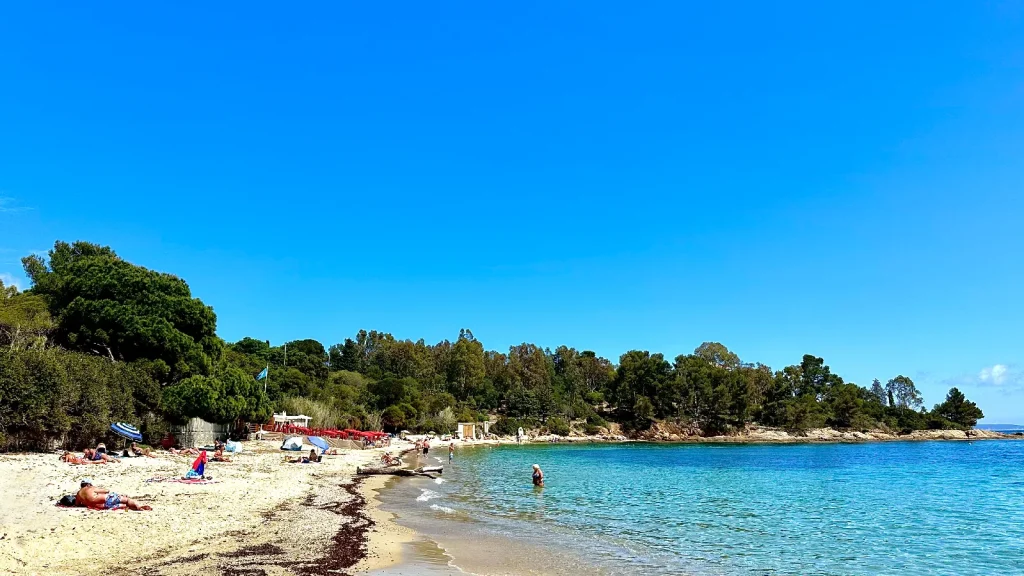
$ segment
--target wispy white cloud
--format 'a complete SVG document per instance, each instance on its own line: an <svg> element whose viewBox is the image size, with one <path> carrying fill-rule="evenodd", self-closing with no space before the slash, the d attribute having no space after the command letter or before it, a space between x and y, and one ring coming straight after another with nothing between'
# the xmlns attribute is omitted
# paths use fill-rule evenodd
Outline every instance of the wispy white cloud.
<svg viewBox="0 0 1024 576"><path fill-rule="evenodd" d="M1008 380L1009 367L1004 364L996 364L990 367L986 367L981 370L978 375L978 380L983 384L990 384L996 386L1001 386Z"/></svg>
<svg viewBox="0 0 1024 576"><path fill-rule="evenodd" d="M13 213L26 211L31 209L28 207L19 205L14 198L4 196L0 196L0 213Z"/></svg>
<svg viewBox="0 0 1024 576"><path fill-rule="evenodd" d="M964 374L944 380L942 383L947 386L985 388L1000 391L1006 394L1015 394L1024 392L1024 372L1019 365L1012 363L998 363L990 366L986 366L973 373Z"/></svg>
<svg viewBox="0 0 1024 576"><path fill-rule="evenodd" d="M4 272L0 272L0 280L5 286L9 286L13 285L20 291L25 289L24 283L21 278L15 276L9 273Z"/></svg>

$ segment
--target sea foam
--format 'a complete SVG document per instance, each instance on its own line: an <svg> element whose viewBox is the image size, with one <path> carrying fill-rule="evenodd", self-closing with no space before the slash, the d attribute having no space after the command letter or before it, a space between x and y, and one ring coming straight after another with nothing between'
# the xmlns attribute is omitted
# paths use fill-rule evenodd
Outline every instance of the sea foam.
<svg viewBox="0 0 1024 576"><path fill-rule="evenodd" d="M423 502L429 501L429 500L440 497L440 494L431 490L423 489L421 494L416 499L416 501Z"/></svg>

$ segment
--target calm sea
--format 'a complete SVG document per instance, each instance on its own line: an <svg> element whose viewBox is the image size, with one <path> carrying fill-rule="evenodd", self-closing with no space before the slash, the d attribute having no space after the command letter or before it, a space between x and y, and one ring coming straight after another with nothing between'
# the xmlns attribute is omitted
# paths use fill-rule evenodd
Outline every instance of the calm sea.
<svg viewBox="0 0 1024 576"><path fill-rule="evenodd" d="M838 575L915 574L997 575L1024 574L1024 441L977 441L799 445L672 445L658 444L509 446L458 450L453 466L446 466L442 484L425 479L402 480L385 497L385 504L420 530L481 538L480 542L508 542L510 549L567 551L596 571L615 574ZM536 462L545 472L548 486L538 491L530 485L530 466Z"/></svg>

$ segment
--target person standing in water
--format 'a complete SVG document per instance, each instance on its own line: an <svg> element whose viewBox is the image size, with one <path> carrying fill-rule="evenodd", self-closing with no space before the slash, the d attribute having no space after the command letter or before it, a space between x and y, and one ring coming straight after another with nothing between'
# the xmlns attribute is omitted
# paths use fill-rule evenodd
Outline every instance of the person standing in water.
<svg viewBox="0 0 1024 576"><path fill-rule="evenodd" d="M534 464L533 467L532 479L534 487L544 487L544 475L538 464Z"/></svg>
<svg viewBox="0 0 1024 576"><path fill-rule="evenodd" d="M454 444L452 441L449 446L449 453L448 451L449 463L451 464L453 460L454 454Z"/></svg>

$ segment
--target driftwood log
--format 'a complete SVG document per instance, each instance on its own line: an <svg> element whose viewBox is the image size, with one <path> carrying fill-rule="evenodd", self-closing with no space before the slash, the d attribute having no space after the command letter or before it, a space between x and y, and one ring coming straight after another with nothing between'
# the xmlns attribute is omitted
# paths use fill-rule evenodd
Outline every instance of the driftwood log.
<svg viewBox="0 0 1024 576"><path fill-rule="evenodd" d="M356 473L360 475L383 475L406 476L426 476L432 478L436 478L433 473L443 474L443 466L426 467L422 467L414 469L408 469L397 466L379 466L371 465L365 466L357 467Z"/></svg>

